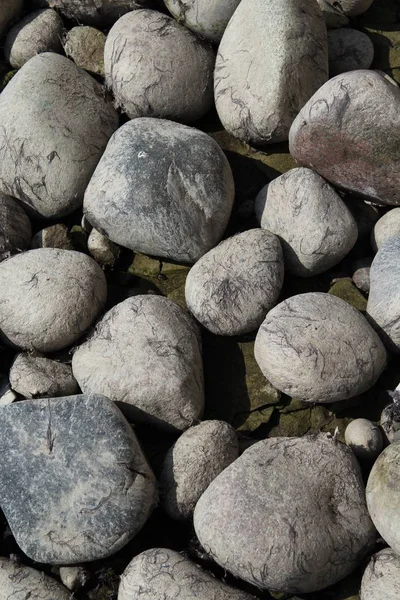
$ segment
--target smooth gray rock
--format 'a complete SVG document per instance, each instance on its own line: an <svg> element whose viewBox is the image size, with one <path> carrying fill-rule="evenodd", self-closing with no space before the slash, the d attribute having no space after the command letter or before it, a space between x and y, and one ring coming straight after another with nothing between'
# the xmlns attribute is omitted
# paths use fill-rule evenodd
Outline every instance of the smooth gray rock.
<svg viewBox="0 0 400 600"><path fill-rule="evenodd" d="M256 600L253 596L225 584L181 554L172 550L163 548L154 548L145 551L135 557L129 564L122 575L118 595L118 600L194 600L198 599L205 600Z"/></svg>
<svg viewBox="0 0 400 600"><path fill-rule="evenodd" d="M160 476L160 482L162 505L171 518L179 520L184 520L192 517L197 502L212 481L230 464L238 458L239 452L238 438L235 429L230 425L222 421L210 420L190 428L182 434L169 450L165 457Z"/></svg>
<svg viewBox="0 0 400 600"><path fill-rule="evenodd" d="M30 245L32 249L41 248L56 248L68 250L73 250L74 246L67 227L63 224L57 223L41 230L36 233L33 237Z"/></svg>
<svg viewBox="0 0 400 600"><path fill-rule="evenodd" d="M58 582L39 571L21 564L17 564L1 556L0 561L0 600L70 600L70 594L68 590Z"/></svg>
<svg viewBox="0 0 400 600"><path fill-rule="evenodd" d="M318 5L319 5L322 12L325 23L327 27L332 29L345 26L350 22L347 16L343 14L343 12L329 3L329 0L317 0Z"/></svg>
<svg viewBox="0 0 400 600"><path fill-rule="evenodd" d="M390 548L386 548L373 555L365 570L361 583L360 600L398 600L400 597L400 557Z"/></svg>
<svg viewBox="0 0 400 600"><path fill-rule="evenodd" d="M0 7L0 36L2 36L9 27L12 22L16 20L19 16L22 10L23 6L23 0L2 0Z"/></svg>
<svg viewBox="0 0 400 600"><path fill-rule="evenodd" d="M84 213L91 224L115 243L141 253L164 257L181 262L193 263L220 241L228 222L234 199L234 181L228 161L217 143L208 135L196 129L162 119L138 118L123 125L113 136L86 190L84 202Z"/></svg>
<svg viewBox="0 0 400 600"><path fill-rule="evenodd" d="M119 19L107 36L104 57L106 85L113 90L116 104L131 118L142 117L160 117L185 122L192 122L202 117L213 105L213 72L215 60L215 54L211 46L180 25L172 18L159 12L150 10L138 10L129 13Z"/></svg>
<svg viewBox="0 0 400 600"><path fill-rule="evenodd" d="M254 229L239 234L224 241L206 254L192 267L186 279L185 290L186 303L189 310L204 327L218 335L239 335L253 331L260 326L267 313L276 303L282 287L284 274L283 255L279 240L272 232Z"/></svg>
<svg viewBox="0 0 400 600"><path fill-rule="evenodd" d="M17 198L44 217L54 218L71 213L82 204L84 191L110 137L118 126L118 116L111 103L105 100L102 87L91 76L75 66L73 62L55 53L44 53L31 58L17 73L1 94L0 101L0 191Z"/></svg>
<svg viewBox="0 0 400 600"><path fill-rule="evenodd" d="M200 36L216 43L220 41L229 21L241 0L183 0L164 0L165 4L170 12L178 22Z"/></svg>
<svg viewBox="0 0 400 600"><path fill-rule="evenodd" d="M371 243L372 247L375 252L390 238L395 236L400 237L400 208L395 208L390 210L378 220L371 234Z"/></svg>
<svg viewBox="0 0 400 600"><path fill-rule="evenodd" d="M366 257L353 263L353 274L352 279L356 287L366 294L368 294L370 289L370 272L371 266L373 259L372 257Z"/></svg>
<svg viewBox="0 0 400 600"><path fill-rule="evenodd" d="M27 398L40 398L66 396L73 395L79 393L79 388L77 383L72 374L72 369L70 365L61 363L50 359L29 354L20 353L16 357L11 367L9 376L12 389L19 394Z"/></svg>
<svg viewBox="0 0 400 600"><path fill-rule="evenodd" d="M90 233L87 242L88 250L90 254L100 265L112 267L118 259L120 252L120 248L109 239L93 228Z"/></svg>
<svg viewBox="0 0 400 600"><path fill-rule="evenodd" d="M104 49L106 41L106 35L101 31L92 27L86 26L78 26L71 29L68 33L65 41L64 48L66 55L74 61L76 65L88 71L104 77Z"/></svg>
<svg viewBox="0 0 400 600"><path fill-rule="evenodd" d="M374 0L325 0L330 4L347 16L356 16L361 14L365 12L372 4Z"/></svg>
<svg viewBox="0 0 400 600"><path fill-rule="evenodd" d="M102 270L93 259L79 252L49 248L42 248L22 253L0 263L0 329L7 342L28 350L36 350L40 352L52 352L66 347L76 342L98 315L105 304L107 293L107 284Z"/></svg>
<svg viewBox="0 0 400 600"><path fill-rule="evenodd" d="M219 47L215 66L214 87L215 101L218 114L225 129L237 138L248 143L260 144L280 142L288 139L289 128L297 114L310 97L324 84L328 77L328 59L326 27L321 12L315 0L303 0L301 6L297 0L242 0L227 26Z"/></svg>
<svg viewBox="0 0 400 600"><path fill-rule="evenodd" d="M369 69L372 63L374 56L374 47L370 38L362 32L354 29L346 28L341 29L336 29L328 32L329 75L332 77L341 73L359 69Z"/></svg>
<svg viewBox="0 0 400 600"><path fill-rule="evenodd" d="M324 272L342 260L356 243L358 234L357 225L351 213L335 190L321 177L309 168L295 168L275 179L261 190L256 198L255 207L257 217L262 227L276 234L282 243L286 269L294 275L308 277Z"/></svg>
<svg viewBox="0 0 400 600"><path fill-rule="evenodd" d="M258 333L255 344L255 358L266 378L277 388L288 395L307 402L327 403L347 399L362 393L374 385L386 365L386 351L379 337L362 314L347 302L330 294L314 292L293 296L282 302L269 312Z"/></svg>
<svg viewBox="0 0 400 600"><path fill-rule="evenodd" d="M194 527L200 542L208 554L219 564L234 575L263 589L288 593L304 593L320 590L342 579L356 567L375 541L375 531L368 514L362 477L356 458L347 447L322 435L299 438L271 438L258 442L248 449L213 481L197 503L194 515Z"/></svg>
<svg viewBox="0 0 400 600"><path fill-rule="evenodd" d="M359 418L351 421L345 430L345 442L353 451L357 458L368 460L373 460L381 453L383 446L383 438L380 429L375 423L363 418Z"/></svg>
<svg viewBox="0 0 400 600"><path fill-rule="evenodd" d="M12 532L22 551L35 561L53 564L73 564L105 558L115 553L134 537L144 524L151 512L156 500L155 480L131 428L117 407L107 398L97 395L82 395L55 399L27 400L2 408L0 430L0 503Z"/></svg>
<svg viewBox="0 0 400 600"><path fill-rule="evenodd" d="M30 242L32 234L30 221L20 203L13 198L0 192L0 261L5 259L18 252L27 248Z"/></svg>
<svg viewBox="0 0 400 600"><path fill-rule="evenodd" d="M49 9L45 9L32 12L27 15L15 25L9 32L6 38L4 46L4 53L7 60L13 68L17 69L23 66L28 60L41 53L48 52L63 53L62 38L63 40L64 26L63 21L56 11Z"/></svg>
<svg viewBox="0 0 400 600"><path fill-rule="evenodd" d="M392 205L400 204L400 173L398 166L400 155L400 88L378 71L358 70L338 75L323 85L305 105L294 121L290 130L289 139L290 152L300 166L312 168L333 185L378 203Z"/></svg>
<svg viewBox="0 0 400 600"><path fill-rule="evenodd" d="M174 302L161 296L151 295L137 295L117 305L108 312L99 323L92 337L77 349L73 356L72 366L74 375L83 391L89 393L101 393L118 402L124 412L136 421L142 421L175 431L184 431L201 417L204 405L203 374L200 334L194 321Z"/></svg>

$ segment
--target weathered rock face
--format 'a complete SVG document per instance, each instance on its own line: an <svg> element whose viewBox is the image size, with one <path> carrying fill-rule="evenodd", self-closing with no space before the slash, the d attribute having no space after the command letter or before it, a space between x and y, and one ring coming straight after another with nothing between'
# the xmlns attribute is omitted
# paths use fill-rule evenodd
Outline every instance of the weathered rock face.
<svg viewBox="0 0 400 600"><path fill-rule="evenodd" d="M278 305L269 312L257 335L255 347L255 357L263 373L273 385L290 396L309 402L332 402L350 398L367 390L373 386L386 365L386 352L379 337L359 311L346 302L332 295L314 292L293 296Z"/></svg>
<svg viewBox="0 0 400 600"><path fill-rule="evenodd" d="M32 234L30 221L23 208L15 199L0 192L0 261L5 259L21 250L25 250L29 245Z"/></svg>
<svg viewBox="0 0 400 600"><path fill-rule="evenodd" d="M27 400L3 408L0 430L0 503L17 542L25 554L39 562L55 564L71 564L99 559L112 555L126 544L142 527L154 506L156 498L155 480L131 428L115 405L105 397L83 395L57 399Z"/></svg>
<svg viewBox="0 0 400 600"><path fill-rule="evenodd" d="M18 565L3 557L0 560L0 586L2 599L12 598L14 600L25 600L28 598L31 600L70 600L70 593L65 587L43 573L32 568L22 565Z"/></svg>
<svg viewBox="0 0 400 600"><path fill-rule="evenodd" d="M135 420L142 421L177 431L185 430L201 417L204 404L203 375L199 333L195 323L176 303L161 296L141 295L126 300L109 311L99 323L93 336L75 351L72 364L73 373L83 391L89 393L101 393L120 403L121 408Z"/></svg>
<svg viewBox="0 0 400 600"><path fill-rule="evenodd" d="M106 35L101 31L92 27L86 26L79 26L71 29L66 38L64 47L66 55L71 58L78 66L86 70L104 77L104 50L106 39Z"/></svg>
<svg viewBox="0 0 400 600"><path fill-rule="evenodd" d="M184 26L201 36L213 42L219 42L224 32L229 21L241 0L165 0L165 4L172 15Z"/></svg>
<svg viewBox="0 0 400 600"><path fill-rule="evenodd" d="M12 389L26 398L32 398L55 397L73 395L79 393L79 388L77 383L72 374L72 370L70 366L50 359L22 353L17 355L12 365L9 376Z"/></svg>
<svg viewBox="0 0 400 600"><path fill-rule="evenodd" d="M123 125L112 137L85 193L84 206L85 215L91 224L115 242L136 252L169 258L181 262L194 262L219 242L227 225L233 204L234 192L233 176L228 161L216 142L199 130L162 119L138 118Z"/></svg>
<svg viewBox="0 0 400 600"><path fill-rule="evenodd" d="M84 191L110 137L118 125L118 115L110 103L105 101L101 86L92 77L76 67L70 60L53 53L43 53L29 60L1 93L0 104L0 185L1 191L21 200L43 216L53 218L72 212L82 204Z"/></svg>
<svg viewBox="0 0 400 600"><path fill-rule="evenodd" d="M325 0L330 4L331 4L338 9L344 14L348 16L354 16L359 15L365 12L372 4L373 0Z"/></svg>
<svg viewBox="0 0 400 600"><path fill-rule="evenodd" d="M400 178L398 167L400 156L400 89L387 78L377 72L361 70L342 74L332 79L320 88L302 109L292 125L289 137L290 151L299 164L315 169L322 176L336 186L383 204L395 205L400 203Z"/></svg>
<svg viewBox="0 0 400 600"><path fill-rule="evenodd" d="M75 342L91 324L105 304L107 293L107 284L102 270L93 259L79 252L48 248L43 248L22 253L2 262L0 266L0 330L7 341L27 350L36 350L42 352L52 352L68 346Z"/></svg>
<svg viewBox="0 0 400 600"><path fill-rule="evenodd" d="M3 0L1 4L0 11L0 37L6 31L11 23L18 18L23 6L23 0Z"/></svg>
<svg viewBox="0 0 400 600"><path fill-rule="evenodd" d="M341 73L359 69L369 69L372 63L374 56L374 47L370 39L367 35L360 31L347 28L333 30L328 32L329 73L331 77Z"/></svg>
<svg viewBox="0 0 400 600"><path fill-rule="evenodd" d="M301 108L328 78L327 34L321 11L314 0L304 0L301 5L295 0L273 0L266 3L262 0L242 0L225 30L218 52L215 69L214 88L216 107L225 129L241 140L256 144L273 143L287 140L290 126Z"/></svg>
<svg viewBox="0 0 400 600"><path fill-rule="evenodd" d="M238 335L252 331L259 327L268 311L275 305L282 287L284 272L282 248L278 239L272 232L254 229L242 233L226 240L202 257L191 269L186 279L185 294L187 307L200 323L215 334L224 335Z"/></svg>
<svg viewBox="0 0 400 600"><path fill-rule="evenodd" d="M106 85L112 89L117 104L130 118L143 117L163 117L185 122L190 122L200 118L211 108L213 99L212 83L215 54L211 46L180 25L172 18L159 12L150 10L140 10L131 12L119 19L108 34L104 54Z"/></svg>
<svg viewBox="0 0 400 600"><path fill-rule="evenodd" d="M194 600L198 598L205 600L256 600L253 596L220 582L193 562L173 550L161 548L155 548L141 553L132 560L122 575L118 595L118 600L156 600L173 600L181 598L187 600Z"/></svg>
<svg viewBox="0 0 400 600"><path fill-rule="evenodd" d="M373 555L364 573L362 580L360 594L360 600L393 600L397 600L400 596L400 558L391 548L387 548Z"/></svg>
<svg viewBox="0 0 400 600"><path fill-rule="evenodd" d="M337 192L321 177L310 169L300 168L291 170L277 178L261 190L256 199L255 208L261 227L276 234L281 241L285 260L285 267L289 272L299 276L308 277L325 271L342 260L355 244L358 234L356 222Z"/></svg>
<svg viewBox="0 0 400 600"><path fill-rule="evenodd" d="M389 211L378 220L371 235L371 243L373 250L377 251L383 244L387 240L392 237L400 237L400 208L394 208Z"/></svg>
<svg viewBox="0 0 400 600"><path fill-rule="evenodd" d="M374 541L375 531L368 514L361 474L356 459L349 449L322 436L315 437L267 439L253 445L213 481L197 503L194 515L194 524L197 536L207 553L223 567L235 575L261 588L290 593L317 591L341 579L357 565Z"/></svg>

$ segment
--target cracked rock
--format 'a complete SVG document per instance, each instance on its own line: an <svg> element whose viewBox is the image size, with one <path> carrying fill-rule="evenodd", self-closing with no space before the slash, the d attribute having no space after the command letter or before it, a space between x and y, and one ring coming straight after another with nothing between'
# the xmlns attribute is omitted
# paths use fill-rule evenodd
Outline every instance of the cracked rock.
<svg viewBox="0 0 400 600"><path fill-rule="evenodd" d="M385 243L385 241L392 237L400 237L400 208L395 208L390 210L377 221L371 234L371 243L372 247L375 252Z"/></svg>
<svg viewBox="0 0 400 600"><path fill-rule="evenodd" d="M170 12L178 22L202 37L216 43L220 41L229 21L241 0L196 0L189 2L182 2L182 0L165 0L165 4Z"/></svg>
<svg viewBox="0 0 400 600"><path fill-rule="evenodd" d="M20 203L13 198L0 192L0 261L10 257L12 255L26 249L29 245L32 234L30 221Z"/></svg>
<svg viewBox="0 0 400 600"><path fill-rule="evenodd" d="M3 408L0 429L0 503L12 532L22 551L37 562L56 564L74 564L105 558L117 552L141 529L151 512L156 500L155 480L131 428L117 407L107 398L97 395L84 395L53 399L27 400Z"/></svg>
<svg viewBox="0 0 400 600"><path fill-rule="evenodd" d="M375 530L368 514L362 477L356 458L347 447L322 435L299 438L270 438L254 444L212 482L197 503L194 515L194 527L200 542L211 558L234 575L262 589L290 593L303 593L317 591L342 579L354 569L374 544Z"/></svg>
<svg viewBox="0 0 400 600"><path fill-rule="evenodd" d="M84 210L86 217L93 226L114 242L133 251L172 259L178 262L193 263L220 241L230 217L234 196L234 181L228 161L216 142L206 134L196 129L166 120L149 118L137 118L126 123L114 134L95 172L85 193Z"/></svg>
<svg viewBox="0 0 400 600"><path fill-rule="evenodd" d="M87 393L100 393L119 403L124 412L135 421L144 422L175 431L184 431L202 416L204 403L203 374L200 335L194 320L175 303L164 297L153 295L138 295L116 305L101 320L91 338L75 351L72 363L73 373L82 390Z"/></svg>
<svg viewBox="0 0 400 600"><path fill-rule="evenodd" d="M373 555L364 573L361 584L360 596L360 600L397 600L400 596L400 557L390 548L386 548Z"/></svg>
<svg viewBox="0 0 400 600"><path fill-rule="evenodd" d="M68 32L65 43L65 52L68 57L72 58L75 63L78 66L88 71L104 77L104 48L106 40L106 36L103 32L88 26L78 26L73 28Z"/></svg>
<svg viewBox="0 0 400 600"><path fill-rule="evenodd" d="M79 388L77 383L72 374L72 369L70 365L61 363L47 358L22 353L17 355L11 367L10 374L10 383L13 390L19 394L26 398L37 398L67 396L79 393Z"/></svg>
<svg viewBox="0 0 400 600"><path fill-rule="evenodd" d="M55 600L70 600L70 592L62 585L42 572L23 565L17 564L1 556L0 561L0 592L2 600L10 599L15 600Z"/></svg>
<svg viewBox="0 0 400 600"><path fill-rule="evenodd" d="M359 69L369 69L372 63L374 56L374 46L368 35L360 31L348 28L342 28L333 30L328 32L329 75L332 77L341 73Z"/></svg>

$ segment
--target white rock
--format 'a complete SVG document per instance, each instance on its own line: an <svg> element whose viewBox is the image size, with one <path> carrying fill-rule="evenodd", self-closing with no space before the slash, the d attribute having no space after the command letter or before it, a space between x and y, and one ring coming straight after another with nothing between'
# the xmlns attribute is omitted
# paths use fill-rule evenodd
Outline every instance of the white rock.
<svg viewBox="0 0 400 600"><path fill-rule="evenodd" d="M87 243L88 250L90 254L100 265L109 266L113 266L119 257L120 252L120 248L108 238L95 229L93 228L90 233Z"/></svg>
<svg viewBox="0 0 400 600"><path fill-rule="evenodd" d="M361 584L360 596L360 600L398 600L400 596L400 557L390 548L386 548L373 555L364 573Z"/></svg>
<svg viewBox="0 0 400 600"><path fill-rule="evenodd" d="M42 572L23 565L16 564L5 558L0 557L0 598L14 600L38 600L70 600L70 593L66 588Z"/></svg>
<svg viewBox="0 0 400 600"><path fill-rule="evenodd" d="M79 388L77 383L72 374L72 368L68 365L47 358L21 353L16 356L10 370L10 383L14 391L26 398L46 398L72 395L79 393Z"/></svg>
<svg viewBox="0 0 400 600"><path fill-rule="evenodd" d="M380 453L383 447L383 438L380 429L375 423L363 418L354 419L346 428L345 433L345 442L353 451L357 458L369 460L375 459Z"/></svg>
<svg viewBox="0 0 400 600"><path fill-rule="evenodd" d="M88 571L84 567L78 566L63 566L65 567L60 567L59 572L60 578L63 584L71 591L75 591L85 585L90 577Z"/></svg>
<svg viewBox="0 0 400 600"><path fill-rule="evenodd" d="M165 0L165 4L170 12L178 22L197 34L213 42L219 42L224 32L229 21L241 0L191 0L184 2L181 0Z"/></svg>
<svg viewBox="0 0 400 600"><path fill-rule="evenodd" d="M371 234L371 243L372 247L375 252L382 246L385 241L392 237L400 237L400 208L393 208L383 215L377 222Z"/></svg>

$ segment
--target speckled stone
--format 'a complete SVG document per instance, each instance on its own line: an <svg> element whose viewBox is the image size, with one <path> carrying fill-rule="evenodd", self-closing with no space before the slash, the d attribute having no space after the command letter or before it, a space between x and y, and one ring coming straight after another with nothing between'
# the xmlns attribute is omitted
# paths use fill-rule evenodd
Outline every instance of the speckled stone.
<svg viewBox="0 0 400 600"><path fill-rule="evenodd" d="M106 36L103 32L88 26L78 26L71 29L68 33L65 43L65 54L69 57L80 67L88 71L104 77L104 49L106 40Z"/></svg>
<svg viewBox="0 0 400 600"><path fill-rule="evenodd" d="M340 28L328 32L329 75L332 77L339 74L345 72L358 69L369 69L372 63L374 56L374 47L372 42L366 34L358 30L347 28Z"/></svg>

